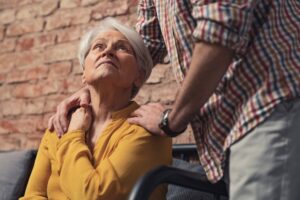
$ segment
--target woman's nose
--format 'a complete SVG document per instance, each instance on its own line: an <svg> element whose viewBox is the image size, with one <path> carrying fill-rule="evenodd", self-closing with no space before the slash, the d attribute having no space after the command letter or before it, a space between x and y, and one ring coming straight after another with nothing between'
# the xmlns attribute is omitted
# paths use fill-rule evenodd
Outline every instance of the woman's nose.
<svg viewBox="0 0 300 200"><path fill-rule="evenodd" d="M115 55L115 53L113 47L110 45L109 45L103 50L102 54L105 56L107 56L114 57Z"/></svg>

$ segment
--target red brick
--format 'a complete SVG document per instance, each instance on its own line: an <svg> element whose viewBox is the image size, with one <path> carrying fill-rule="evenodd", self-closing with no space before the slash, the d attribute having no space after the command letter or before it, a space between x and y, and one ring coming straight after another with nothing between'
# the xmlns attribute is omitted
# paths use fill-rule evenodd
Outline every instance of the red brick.
<svg viewBox="0 0 300 200"><path fill-rule="evenodd" d="M29 51L26 51L15 53L13 57L15 66L21 68L25 66L31 65L32 66L44 62L43 57L43 52L42 52L39 50L33 50ZM1 67L1 62L0 65Z"/></svg>
<svg viewBox="0 0 300 200"><path fill-rule="evenodd" d="M194 137L193 132L190 126L188 126L187 130L185 132L178 136L174 138L173 137L173 141L172 139L173 144L184 144L195 143L195 141Z"/></svg>
<svg viewBox="0 0 300 200"><path fill-rule="evenodd" d="M22 141L21 140L21 144L20 148L23 149L38 149L39 145L40 145L41 139L43 134L39 132L35 133L36 135L38 134L41 136L39 137L34 137L26 138L26 140Z"/></svg>
<svg viewBox="0 0 300 200"><path fill-rule="evenodd" d="M56 63L49 65L49 77L51 77L55 79L55 78L60 77L66 78L70 73L71 71L71 62L59 62L61 63Z"/></svg>
<svg viewBox="0 0 300 200"><path fill-rule="evenodd" d="M58 104L68 97L68 95L57 94L53 95L47 96L45 103L44 112L46 113L50 113L48 112L52 113L51 116L55 111L56 113L56 109L58 105Z"/></svg>
<svg viewBox="0 0 300 200"><path fill-rule="evenodd" d="M1 103L1 107L2 107L0 112L4 115L2 116L11 116L20 115L22 112L23 101L21 100L8 100L6 101L2 101Z"/></svg>
<svg viewBox="0 0 300 200"><path fill-rule="evenodd" d="M26 35L22 37L19 38L17 42L17 50L27 50L33 48L42 48L47 46L52 45L55 43L55 39L56 37L55 33L37 33L39 34L34 34Z"/></svg>
<svg viewBox="0 0 300 200"><path fill-rule="evenodd" d="M6 100L11 98L11 93L13 86L14 85L4 85L4 84L0 86L0 95L1 93L0 98L0 100ZM1 102L0 104L1 106Z"/></svg>
<svg viewBox="0 0 300 200"><path fill-rule="evenodd" d="M43 1L45 0L17 0L18 7L19 6L25 6L23 5L38 3Z"/></svg>
<svg viewBox="0 0 300 200"><path fill-rule="evenodd" d="M63 8L70 8L79 7L80 5L80 0L61 0L60 3L60 7Z"/></svg>
<svg viewBox="0 0 300 200"><path fill-rule="evenodd" d="M14 97L19 98L32 98L44 96L49 94L56 93L62 90L62 84L60 81L56 80L51 81L47 80L43 81L39 81L39 82L35 84L31 84L27 83L17 85L13 91L12 93Z"/></svg>
<svg viewBox="0 0 300 200"><path fill-rule="evenodd" d="M6 82L9 83L16 83L21 82L38 79L46 78L48 75L48 66L42 65L39 66L31 67L30 68L18 69L13 70L12 72L8 74Z"/></svg>
<svg viewBox="0 0 300 200"><path fill-rule="evenodd" d="M149 103L150 101L151 91L151 87L148 85L144 85L139 91L137 95L134 99L136 102L142 105L142 104Z"/></svg>
<svg viewBox="0 0 300 200"><path fill-rule="evenodd" d="M13 22L15 19L15 10L13 9L8 9L6 10L2 10L0 13L0 23L3 24L7 24Z"/></svg>
<svg viewBox="0 0 300 200"><path fill-rule="evenodd" d="M8 135L0 135L0 150L5 151L9 151L13 150L20 149L21 145L20 144L20 138L10 138L10 134L6 134Z"/></svg>
<svg viewBox="0 0 300 200"><path fill-rule="evenodd" d="M30 64L31 65L32 65L43 62L43 58L41 54L41 51L37 50L33 50L29 51L26 51L14 53L10 53L0 54L0 61L1 59L0 66L0 74L2 70L3 69L7 68L11 69L13 67L18 67L23 68Z"/></svg>
<svg viewBox="0 0 300 200"><path fill-rule="evenodd" d="M39 15L44 16L46 16L52 13L56 10L58 9L58 1L56 0L46 0L48 1L43 0L40 5L39 11Z"/></svg>
<svg viewBox="0 0 300 200"><path fill-rule="evenodd" d="M52 15L48 17L46 25L46 30L50 30L60 28L67 27L71 25L75 25L88 23L90 19L91 8L78 8L76 9L61 9L56 12Z"/></svg>
<svg viewBox="0 0 300 200"><path fill-rule="evenodd" d="M8 38L4 40L0 43L1 48L0 49L0 53L9 52L14 50L16 45L16 41L15 38Z"/></svg>
<svg viewBox="0 0 300 200"><path fill-rule="evenodd" d="M47 127L48 129L48 122L50 118L51 117L55 114L54 111L52 112L43 114L43 117L42 122L40 126L38 126L38 130L45 131L46 129Z"/></svg>
<svg viewBox="0 0 300 200"><path fill-rule="evenodd" d="M42 114L44 113L45 99L46 98L40 98L36 99L29 99L23 100L22 114Z"/></svg>
<svg viewBox="0 0 300 200"><path fill-rule="evenodd" d="M0 42L4 37L4 32L5 30L3 26L0 26Z"/></svg>
<svg viewBox="0 0 300 200"><path fill-rule="evenodd" d="M22 20L36 17L37 15L38 17L39 9L39 4L35 4L31 3L32 4L29 4L20 8L21 9L18 9L16 16L17 19Z"/></svg>
<svg viewBox="0 0 300 200"><path fill-rule="evenodd" d="M56 0L45 0L47 1L42 1L39 3L31 3L24 6L19 9L17 13L17 19L24 19L33 18L37 16L46 16L50 14L55 11L58 7L58 1Z"/></svg>
<svg viewBox="0 0 300 200"><path fill-rule="evenodd" d="M15 53L2 53L4 54L0 54L0 74L8 73L15 65L16 55Z"/></svg>
<svg viewBox="0 0 300 200"><path fill-rule="evenodd" d="M26 51L14 53L14 57L13 55L14 61L14 65L18 68L22 68L30 66L33 66L37 64L41 64L43 62L43 58L42 55L43 51L37 50L33 50L29 51ZM0 65L1 67L1 63Z"/></svg>
<svg viewBox="0 0 300 200"><path fill-rule="evenodd" d="M90 6L95 4L99 2L99 0L82 0L81 3L82 6Z"/></svg>
<svg viewBox="0 0 300 200"><path fill-rule="evenodd" d="M15 127L13 122L11 120L1 119L0 120L0 135L3 134L5 134L13 132L18 132L18 131Z"/></svg>
<svg viewBox="0 0 300 200"><path fill-rule="evenodd" d="M25 37L27 36L20 38L17 43L17 49L20 50L26 50L31 49L34 45L34 37Z"/></svg>
<svg viewBox="0 0 300 200"><path fill-rule="evenodd" d="M0 129L1 129L5 130L2 132L7 132L11 134L14 133L22 133L22 135L25 133L33 133L37 131L38 130L37 127L39 127L42 121L42 115L38 116L30 115L24 115L24 116L14 119L0 119Z"/></svg>
<svg viewBox="0 0 300 200"><path fill-rule="evenodd" d="M72 27L63 29L57 32L57 41L58 43L62 43L71 41L78 40L86 31L87 30L79 26L75 26L77 27Z"/></svg>
<svg viewBox="0 0 300 200"><path fill-rule="evenodd" d="M0 84L4 83L6 80L6 74L4 73L0 73Z"/></svg>
<svg viewBox="0 0 300 200"><path fill-rule="evenodd" d="M70 60L74 58L76 58L78 47L78 43L76 42L72 42L74 43L67 43L61 44L47 48L44 52L43 59L45 63L50 63L56 61L54 62L61 61Z"/></svg>
<svg viewBox="0 0 300 200"><path fill-rule="evenodd" d="M43 61L43 57L41 55L41 51L37 50L32 50L30 51L26 51L20 52L16 55L18 55L18 59L16 63L16 66L20 66L33 65L37 63L42 63Z"/></svg>
<svg viewBox="0 0 300 200"><path fill-rule="evenodd" d="M66 79L65 79L63 87L65 89L63 90L69 93L73 93L77 91L84 86L82 82L82 76L77 75L75 76L70 77Z"/></svg>
<svg viewBox="0 0 300 200"><path fill-rule="evenodd" d="M0 0L0 10L8 8L14 8L16 5L18 1L18 0Z"/></svg>
<svg viewBox="0 0 300 200"><path fill-rule="evenodd" d="M127 1L116 1L110 2L105 1L101 2L96 6L93 8L92 15L92 19L96 19L97 20L102 19L109 16L115 16L128 14L129 8L127 3L125 2Z"/></svg>
<svg viewBox="0 0 300 200"><path fill-rule="evenodd" d="M136 14L132 14L128 15L124 15L118 16L116 18L121 21L125 23L125 24L129 26L134 27L137 21L137 17Z"/></svg>
<svg viewBox="0 0 300 200"><path fill-rule="evenodd" d="M82 67L79 63L79 60L77 59L73 59L72 62L72 74L78 75L82 75L83 71Z"/></svg>
<svg viewBox="0 0 300 200"><path fill-rule="evenodd" d="M156 102L161 102L167 104L173 103L175 99L178 89L177 83L175 82L171 82L169 83L162 83L157 85L153 85L153 87L151 95L151 101Z"/></svg>
<svg viewBox="0 0 300 200"><path fill-rule="evenodd" d="M44 20L40 18L36 18L34 19L30 19L22 21L17 21L12 24L8 26L7 31L6 31L8 36L16 36L28 33L37 32L42 30L43 28Z"/></svg>
<svg viewBox="0 0 300 200"><path fill-rule="evenodd" d="M161 65L154 67L150 76L148 80L147 79L147 84L156 84L161 82L165 77L166 70L168 69L168 65Z"/></svg>

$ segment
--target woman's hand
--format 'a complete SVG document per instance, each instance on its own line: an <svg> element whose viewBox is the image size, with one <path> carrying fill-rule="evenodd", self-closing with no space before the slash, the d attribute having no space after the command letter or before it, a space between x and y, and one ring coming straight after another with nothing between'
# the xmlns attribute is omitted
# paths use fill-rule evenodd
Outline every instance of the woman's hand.
<svg viewBox="0 0 300 200"><path fill-rule="evenodd" d="M159 122L160 124L162 114L165 109L163 105L159 103L150 103L145 105L144 105L139 108L132 113L130 117L127 121L130 123L139 125L143 127L147 130L154 135L165 136L167 135L159 128Z"/></svg>
<svg viewBox="0 0 300 200"><path fill-rule="evenodd" d="M89 107L80 107L74 111L71 115L70 123L69 125L68 132L76 130L82 130L85 132L89 130L91 123L92 119L92 115L91 108Z"/></svg>
<svg viewBox="0 0 300 200"><path fill-rule="evenodd" d="M50 118L48 122L48 128L51 132L55 130L59 137L61 137L68 129L69 120L68 119L68 114L72 108L75 108L79 106L84 107L89 107L90 99L90 95L89 91L86 86L74 94L63 101L57 106L57 110L55 114L51 117Z"/></svg>

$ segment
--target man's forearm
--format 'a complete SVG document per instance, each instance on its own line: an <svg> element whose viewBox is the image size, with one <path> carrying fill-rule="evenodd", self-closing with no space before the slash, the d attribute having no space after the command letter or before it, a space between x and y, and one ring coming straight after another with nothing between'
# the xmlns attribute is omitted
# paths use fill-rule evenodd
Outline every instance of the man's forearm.
<svg viewBox="0 0 300 200"><path fill-rule="evenodd" d="M182 130L186 126L193 116L205 103L212 94L223 76L232 60L233 56L233 51L228 48L210 44L204 43L196 43L193 53L192 61L186 77L175 101L174 106L169 118L169 122L171 130Z"/></svg>

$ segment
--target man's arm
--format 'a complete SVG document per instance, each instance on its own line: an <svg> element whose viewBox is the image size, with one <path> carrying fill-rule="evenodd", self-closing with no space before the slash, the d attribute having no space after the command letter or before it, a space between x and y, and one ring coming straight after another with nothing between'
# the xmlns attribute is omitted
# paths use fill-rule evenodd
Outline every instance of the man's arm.
<svg viewBox="0 0 300 200"><path fill-rule="evenodd" d="M179 131L184 129L187 125L193 116L205 103L212 94L216 88L227 69L232 60L233 56L233 50L225 47L210 44L201 42L196 44L194 48L192 60L189 70L181 88L175 101L174 106L169 118L169 126L171 130L175 131Z"/></svg>
<svg viewBox="0 0 300 200"><path fill-rule="evenodd" d="M170 129L176 132L184 129L187 125L194 114L196 112L200 109L212 94L223 76L232 60L233 55L233 51L228 48L201 42L195 44L190 68L175 101L173 109L169 117L169 125ZM163 109L165 108L159 104L149 104L140 107L140 109L136 110L128 121L142 126L155 135L165 135L158 126L160 122Z"/></svg>

